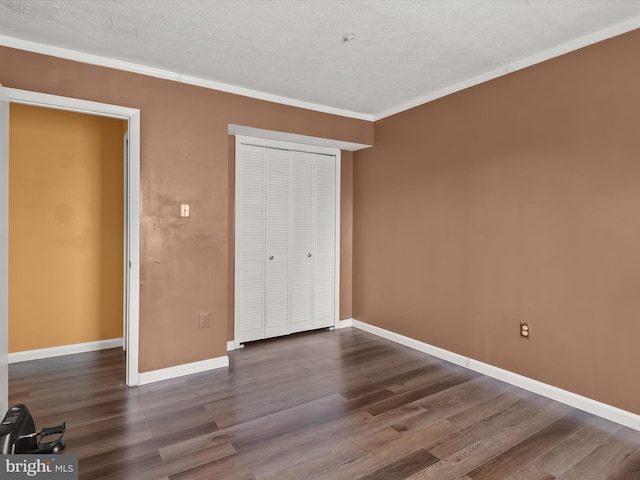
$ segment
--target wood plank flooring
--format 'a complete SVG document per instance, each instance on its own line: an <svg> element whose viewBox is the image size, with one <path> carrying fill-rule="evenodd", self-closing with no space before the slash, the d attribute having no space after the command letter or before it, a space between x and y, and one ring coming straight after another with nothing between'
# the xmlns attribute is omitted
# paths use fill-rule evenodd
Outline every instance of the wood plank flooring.
<svg viewBox="0 0 640 480"><path fill-rule="evenodd" d="M26 403L40 428L67 420L66 452L79 455L80 479L239 480L273 479L460 480L640 480L640 433L352 328L333 331L318 331L250 344L230 354L230 367L135 388L124 387L124 353L117 349L10 365L10 404Z"/></svg>

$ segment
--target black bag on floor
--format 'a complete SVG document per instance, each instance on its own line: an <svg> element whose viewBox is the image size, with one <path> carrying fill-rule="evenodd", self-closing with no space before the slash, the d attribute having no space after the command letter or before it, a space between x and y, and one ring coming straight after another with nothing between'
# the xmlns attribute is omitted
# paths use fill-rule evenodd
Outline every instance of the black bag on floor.
<svg viewBox="0 0 640 480"><path fill-rule="evenodd" d="M66 430L65 422L55 427L43 428L40 432L36 431L33 419L27 407L23 404L19 404L9 408L0 425L0 454L45 454L58 453L65 448L62 438ZM55 440L44 442L41 439L51 435L60 435Z"/></svg>

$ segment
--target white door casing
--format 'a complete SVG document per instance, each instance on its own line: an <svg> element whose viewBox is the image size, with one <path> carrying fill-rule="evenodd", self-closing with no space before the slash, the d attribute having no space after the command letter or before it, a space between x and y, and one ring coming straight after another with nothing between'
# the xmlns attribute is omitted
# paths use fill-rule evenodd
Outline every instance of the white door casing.
<svg viewBox="0 0 640 480"><path fill-rule="evenodd" d="M0 85L0 203L0 417L3 417L8 408L8 235L9 165L9 98L5 88Z"/></svg>
<svg viewBox="0 0 640 480"><path fill-rule="evenodd" d="M131 264L130 259L130 247L129 234L127 230L129 223L129 193L130 189L129 180L129 131L125 132L123 140L124 173L123 177L125 182L124 189L124 228L123 251L123 350L127 351L128 347L129 313L129 297L130 285L129 272Z"/></svg>

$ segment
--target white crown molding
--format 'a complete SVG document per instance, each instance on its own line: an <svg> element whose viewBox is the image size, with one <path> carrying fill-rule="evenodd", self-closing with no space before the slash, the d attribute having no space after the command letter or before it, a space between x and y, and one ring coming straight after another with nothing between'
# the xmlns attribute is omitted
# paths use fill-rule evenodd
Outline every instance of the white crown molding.
<svg viewBox="0 0 640 480"><path fill-rule="evenodd" d="M431 102L449 95L494 79L509 73L507 65L483 74L462 81L456 84L452 85L431 93L403 103L397 106L374 115L374 122Z"/></svg>
<svg viewBox="0 0 640 480"><path fill-rule="evenodd" d="M356 320L351 320L354 327L408 347L491 377L576 408L631 428L640 431L640 415L603 403L521 375L444 349Z"/></svg>
<svg viewBox="0 0 640 480"><path fill-rule="evenodd" d="M336 108L258 91L187 75L176 72L156 68L68 49L47 45L6 36L0 35L0 45L8 47L56 57L88 64L116 69L205 88L290 106L360 120L373 121L373 115Z"/></svg>
<svg viewBox="0 0 640 480"><path fill-rule="evenodd" d="M373 115L373 121L377 121L430 102L465 89L528 67L596 43L631 31L640 28L640 17L636 17L614 25L536 54L513 62L485 73L444 88L440 90L401 104Z"/></svg>
<svg viewBox="0 0 640 480"><path fill-rule="evenodd" d="M0 35L0 45L13 48L75 61L88 64L107 67L173 81L180 81L180 76L178 73L137 64L63 48L20 39L8 36Z"/></svg>
<svg viewBox="0 0 640 480"><path fill-rule="evenodd" d="M27 361L42 359L87 352L119 347L123 347L123 338L112 339L59 346L11 353L8 354L8 363L11 364Z"/></svg>
<svg viewBox="0 0 640 480"><path fill-rule="evenodd" d="M160 381L179 377L225 367L229 366L229 359L227 355L219 357L170 367L146 372L139 373L138 385L144 385Z"/></svg>
<svg viewBox="0 0 640 480"><path fill-rule="evenodd" d="M368 121L373 121L374 115L351 111L308 102L244 88L213 81L185 75L180 75L179 81L183 83L239 95L252 98L314 111L344 117Z"/></svg>

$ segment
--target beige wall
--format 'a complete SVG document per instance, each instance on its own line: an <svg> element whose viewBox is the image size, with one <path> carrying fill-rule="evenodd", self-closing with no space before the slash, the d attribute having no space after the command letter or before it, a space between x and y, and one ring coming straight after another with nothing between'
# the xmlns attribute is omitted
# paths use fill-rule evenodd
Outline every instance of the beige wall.
<svg viewBox="0 0 640 480"><path fill-rule="evenodd" d="M229 243L232 220L229 202L229 147L227 129L228 123L366 144L373 144L373 127L372 123L262 101L165 80L59 59L0 46L0 64L12 66L0 71L0 83L5 86L132 107L141 109L141 269L140 302L140 372L226 355L228 312L230 303L229 274ZM199 312L211 312L211 329L198 329ZM178 215L179 203L191 203L191 218L182 220Z"/></svg>
<svg viewBox="0 0 640 480"><path fill-rule="evenodd" d="M123 121L114 119L15 104L10 107L9 254L9 351L14 352L122 337L123 315L123 137Z"/></svg>
<svg viewBox="0 0 640 480"><path fill-rule="evenodd" d="M640 384L636 381L640 359L640 156L639 128L640 96L640 31L634 31L376 122L374 148L355 153L354 176L353 316L357 319L640 414ZM531 339L519 338L519 322L531 324Z"/></svg>

